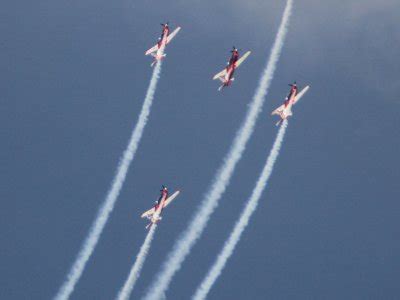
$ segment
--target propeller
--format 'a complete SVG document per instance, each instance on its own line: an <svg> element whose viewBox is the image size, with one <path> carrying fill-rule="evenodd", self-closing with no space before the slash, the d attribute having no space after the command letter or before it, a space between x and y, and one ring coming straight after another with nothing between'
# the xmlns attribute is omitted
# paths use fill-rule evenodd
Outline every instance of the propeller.
<svg viewBox="0 0 400 300"><path fill-rule="evenodd" d="M241 50L243 49L239 49L234 46L233 46L231 51L230 52L232 53L236 51L239 52L243 51Z"/></svg>

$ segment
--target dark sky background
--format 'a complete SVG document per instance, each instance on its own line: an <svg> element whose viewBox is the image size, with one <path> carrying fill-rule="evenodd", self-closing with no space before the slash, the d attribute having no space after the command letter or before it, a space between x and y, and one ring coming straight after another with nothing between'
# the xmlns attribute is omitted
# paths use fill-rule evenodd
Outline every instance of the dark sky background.
<svg viewBox="0 0 400 300"><path fill-rule="evenodd" d="M151 74L150 60L143 52L154 44L161 30L159 22L170 21L172 27L182 26L181 32L169 46L148 124L119 199L97 247L71 299L112 299L123 284L146 233L140 214L153 204L161 184L182 189L182 195L165 211L141 276L132 295L135 300L142 296L178 236L187 225L228 149L256 87L278 27L285 1L183 1L125 0L19 1L3 0L0 11L0 84L2 149L0 153L1 168L0 247L0 299L50 299L55 295L72 263L105 196L138 115ZM172 282L168 295L169 299L187 299L194 291L220 250L254 185L276 134L275 120L269 113L282 102L292 80L312 88L295 108L279 159L262 200L232 258L209 296L214 299L392 299L400 297L399 277L400 273L400 187L399 183L400 123L400 62L400 2L396 0L294 1L294 11L280 61L255 132L228 188L201 239ZM220 93L211 77L223 68L233 45L252 54L237 73L232 87Z"/></svg>

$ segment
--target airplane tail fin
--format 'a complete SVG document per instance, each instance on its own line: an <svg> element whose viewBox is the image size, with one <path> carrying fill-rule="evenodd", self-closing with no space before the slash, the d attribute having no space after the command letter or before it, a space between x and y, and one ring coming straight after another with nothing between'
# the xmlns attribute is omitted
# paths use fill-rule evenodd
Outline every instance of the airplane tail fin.
<svg viewBox="0 0 400 300"><path fill-rule="evenodd" d="M223 83L218 89L218 91L220 91L225 87L229 86L232 82L235 79L233 78L232 78L227 81L226 82L224 77L221 77L219 78L222 83Z"/></svg>
<svg viewBox="0 0 400 300"><path fill-rule="evenodd" d="M276 124L276 126L280 126L283 121L284 120L290 116L292 116L292 112L290 108L285 108L285 106L283 105L279 107L272 112L271 115L277 115L281 118L280 119Z"/></svg>
<svg viewBox="0 0 400 300"><path fill-rule="evenodd" d="M161 216L153 216L152 218L148 218L150 219L150 223L146 226L146 229L148 229L154 224L156 224L163 219L162 218Z"/></svg>
<svg viewBox="0 0 400 300"><path fill-rule="evenodd" d="M293 115L292 110L291 112L291 107L286 108L283 104L282 106L279 107L272 112L271 115L278 115L283 119L287 118L288 117Z"/></svg>
<svg viewBox="0 0 400 300"><path fill-rule="evenodd" d="M275 115L279 115L280 119L276 124L276 126L282 125L281 124L282 122L289 117L293 115L291 111L284 111L278 112L280 111L274 111L272 114L272 115L277 114Z"/></svg>
<svg viewBox="0 0 400 300"><path fill-rule="evenodd" d="M154 57L154 61L152 62L151 67L152 67L160 60L164 59L166 56L166 54L161 54L163 55L158 56L155 54L150 54Z"/></svg>

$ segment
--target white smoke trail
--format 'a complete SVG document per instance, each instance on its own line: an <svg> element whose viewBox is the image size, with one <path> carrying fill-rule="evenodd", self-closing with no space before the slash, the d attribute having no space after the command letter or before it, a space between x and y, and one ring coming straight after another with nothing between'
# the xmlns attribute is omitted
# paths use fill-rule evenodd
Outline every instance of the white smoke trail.
<svg viewBox="0 0 400 300"><path fill-rule="evenodd" d="M253 191L239 219L236 223L232 232L211 268L202 282L198 287L192 299L197 300L201 300L206 298L210 290L220 275L228 260L233 253L234 250L241 237L241 235L248 224L253 213L256 209L260 198L272 173L275 162L279 154L286 130L288 122L285 120L282 124L279 130L276 138L265 165Z"/></svg>
<svg viewBox="0 0 400 300"><path fill-rule="evenodd" d="M87 236L66 278L54 299L61 300L68 299L70 295L73 291L76 284L80 278L86 265L98 242L109 216L112 211L126 177L130 165L136 152L146 124L147 122L154 96L161 70L161 61L159 61L153 71L149 86L145 98L138 120L134 129L127 147L124 152L111 186L108 192L105 200L100 208Z"/></svg>
<svg viewBox="0 0 400 300"><path fill-rule="evenodd" d="M264 70L254 97L247 112L246 117L240 128L228 153L224 160L223 164L217 173L210 190L206 195L197 211L197 213L174 246L153 283L148 290L145 299L152 300L163 297L174 275L180 268L186 257L195 243L200 237L211 215L218 205L218 202L230 181L237 163L241 158L247 143L253 132L257 118L260 113L282 49L292 8L292 0L287 0L286 6L283 15L265 70Z"/></svg>
<svg viewBox="0 0 400 300"><path fill-rule="evenodd" d="M142 268L147 256L149 249L151 245L157 225L152 225L138 254L135 262L130 272L128 277L125 282L124 285L120 291L117 298L119 300L128 300L136 282L140 274Z"/></svg>

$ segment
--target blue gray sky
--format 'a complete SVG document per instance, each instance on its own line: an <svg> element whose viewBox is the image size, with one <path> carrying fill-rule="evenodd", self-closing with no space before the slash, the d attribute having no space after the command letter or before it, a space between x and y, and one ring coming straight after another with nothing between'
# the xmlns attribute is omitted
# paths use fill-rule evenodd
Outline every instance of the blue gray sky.
<svg viewBox="0 0 400 300"><path fill-rule="evenodd" d="M161 184L182 189L180 198L165 211L143 271L132 296L136 299L142 296L177 237L186 226L229 147L255 89L281 18L285 1L127 1L16 1L4 0L0 12L0 97L2 105L0 115L3 144L1 153L0 266L0 298L5 299L48 299L54 296L70 267L109 188L116 166L136 121L151 74L150 59L143 52L154 44L160 32L159 22L170 21L171 26L182 26L182 30L168 48L150 119L119 199L98 245L71 299L112 299L123 284L146 233L139 215L155 201ZM228 189L202 237L175 278L168 293L169 299L188 299L215 258L252 190L276 134L275 120L269 115L287 93L287 83L296 80L301 85L311 84L311 89L295 108L279 159L259 207L226 269L209 295L210 299L391 299L400 297L398 279L400 275L399 204L400 101L399 97L400 3L394 0L376 1L327 1L306 0L293 2L295 8L281 58L254 135ZM233 45L253 53L238 71L232 87L219 94L211 77L223 68Z"/></svg>

